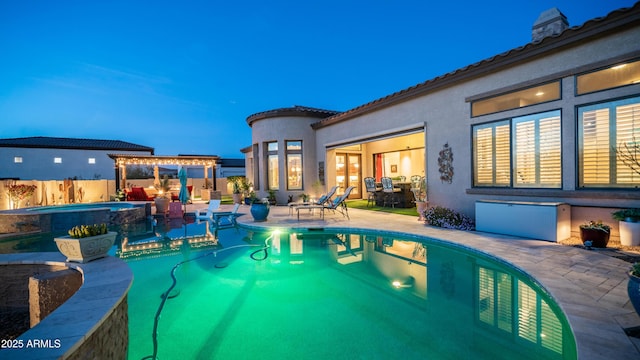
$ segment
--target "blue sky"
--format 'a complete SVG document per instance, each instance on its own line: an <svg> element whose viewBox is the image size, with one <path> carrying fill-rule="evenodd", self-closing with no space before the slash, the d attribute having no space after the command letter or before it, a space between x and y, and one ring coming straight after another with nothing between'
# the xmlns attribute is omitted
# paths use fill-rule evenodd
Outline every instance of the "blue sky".
<svg viewBox="0 0 640 360"><path fill-rule="evenodd" d="M251 134L246 119L249 115L266 110L297 105L344 111L530 42L532 25L542 11L556 7L567 16L571 27L619 8L632 6L634 1L613 0L433 1L418 0L228 1L130 1L4 0L0 5L0 137L52 136L123 140L155 148L158 155L202 154L241 158L240 149L251 144Z"/></svg>

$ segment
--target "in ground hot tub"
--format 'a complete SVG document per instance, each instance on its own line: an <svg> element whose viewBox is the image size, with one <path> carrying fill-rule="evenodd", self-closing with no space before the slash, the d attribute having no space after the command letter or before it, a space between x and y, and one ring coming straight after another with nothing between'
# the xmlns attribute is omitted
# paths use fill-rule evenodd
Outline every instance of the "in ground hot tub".
<svg viewBox="0 0 640 360"><path fill-rule="evenodd" d="M0 233L14 233L35 231L48 232L64 232L76 225L105 223L111 226L142 221L151 215L151 202L104 202L102 203L74 204L38 207L0 211Z"/></svg>

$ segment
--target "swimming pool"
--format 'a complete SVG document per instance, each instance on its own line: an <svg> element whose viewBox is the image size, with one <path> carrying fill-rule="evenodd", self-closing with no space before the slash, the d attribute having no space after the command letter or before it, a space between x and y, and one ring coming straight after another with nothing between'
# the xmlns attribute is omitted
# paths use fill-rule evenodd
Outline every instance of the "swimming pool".
<svg viewBox="0 0 640 360"><path fill-rule="evenodd" d="M215 231L193 224L170 234L160 234L153 239L130 242L116 251L133 269L135 279L129 295L129 359L140 359L154 354L153 328L157 325L157 358L200 358L233 359L257 357L271 359L296 358L313 359L342 358L421 358L440 359L469 358L576 359L575 342L564 315L544 291L526 275L495 260L467 250L424 239L386 235L380 232L343 232L315 231L283 233L229 229ZM257 253L265 243L269 245L266 258ZM177 282L174 288L171 273L174 268ZM161 295L170 289L169 298L163 301ZM154 322L161 304L161 316Z"/></svg>

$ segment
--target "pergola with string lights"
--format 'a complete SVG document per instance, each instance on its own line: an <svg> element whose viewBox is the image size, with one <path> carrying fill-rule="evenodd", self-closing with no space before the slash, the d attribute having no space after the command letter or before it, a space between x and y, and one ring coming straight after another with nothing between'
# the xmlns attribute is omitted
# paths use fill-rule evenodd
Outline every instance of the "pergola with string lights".
<svg viewBox="0 0 640 360"><path fill-rule="evenodd" d="M126 165L153 166L154 170L154 183L159 183L159 174L158 167L175 165L182 166L202 166L204 169L204 179L206 184L208 177L208 169L212 167L213 179L212 179L214 190L216 190L216 163L220 158L217 156L207 156L189 155L167 156L145 155L133 154L109 154L108 156L114 160L116 172L116 188L121 189L120 184L126 184Z"/></svg>

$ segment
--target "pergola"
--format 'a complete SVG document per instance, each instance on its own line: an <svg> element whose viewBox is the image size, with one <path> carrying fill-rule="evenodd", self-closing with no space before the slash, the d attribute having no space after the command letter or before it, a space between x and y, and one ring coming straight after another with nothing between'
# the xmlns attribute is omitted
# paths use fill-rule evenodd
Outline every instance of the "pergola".
<svg viewBox="0 0 640 360"><path fill-rule="evenodd" d="M153 166L154 170L154 183L159 183L159 172L158 167L164 165L195 166L203 166L204 170L204 179L206 184L208 177L208 169L212 167L213 179L213 190L216 190L216 162L220 158L217 156L207 156L189 155L167 156L144 155L130 154L109 154L108 156L114 160L116 172L116 188L121 189L120 184L126 184L126 166L130 165Z"/></svg>

